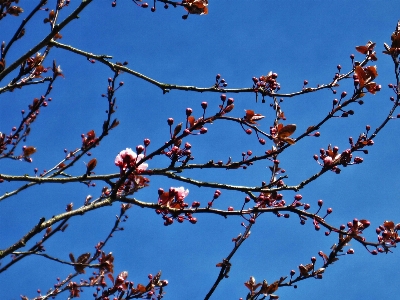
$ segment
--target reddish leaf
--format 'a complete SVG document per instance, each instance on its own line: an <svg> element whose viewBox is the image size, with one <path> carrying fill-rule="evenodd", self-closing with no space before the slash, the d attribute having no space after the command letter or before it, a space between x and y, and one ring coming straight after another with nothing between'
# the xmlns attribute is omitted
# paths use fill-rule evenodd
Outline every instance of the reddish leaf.
<svg viewBox="0 0 400 300"><path fill-rule="evenodd" d="M113 284L114 284L114 278L112 274L110 273L107 274L107 275L109 279L110 279Z"/></svg>
<svg viewBox="0 0 400 300"><path fill-rule="evenodd" d="M80 255L77 260L76 262L79 263L86 263L87 261L90 257L91 256L90 253L85 253L81 255Z"/></svg>
<svg viewBox="0 0 400 300"><path fill-rule="evenodd" d="M90 257L90 253L85 253L81 255L80 255L77 260L76 263L80 265L74 265L74 268L76 272L81 273L79 274L85 273L85 272L84 268L87 267L80 264L83 264L87 262L87 261Z"/></svg>
<svg viewBox="0 0 400 300"><path fill-rule="evenodd" d="M228 113L233 110L234 106L234 104L232 104L228 105L224 110L224 113Z"/></svg>
<svg viewBox="0 0 400 300"><path fill-rule="evenodd" d="M302 265L299 265L299 270L302 276L306 277L310 274L308 274L308 270Z"/></svg>
<svg viewBox="0 0 400 300"><path fill-rule="evenodd" d="M324 253L323 253L321 250L320 255L323 259L325 264L328 260L328 256Z"/></svg>
<svg viewBox="0 0 400 300"><path fill-rule="evenodd" d="M191 14L200 14L200 15L204 14L208 14L208 10L207 6L208 4L208 0L186 0L186 5L184 6L185 10L189 12Z"/></svg>
<svg viewBox="0 0 400 300"><path fill-rule="evenodd" d="M377 71L377 67L375 66L369 66L364 69L368 76L371 77L371 80L375 79L378 75Z"/></svg>
<svg viewBox="0 0 400 300"><path fill-rule="evenodd" d="M88 139L90 139L91 140L95 138L95 132L96 131L92 130L88 132L87 135Z"/></svg>
<svg viewBox="0 0 400 300"><path fill-rule="evenodd" d="M44 70L44 66L42 65L38 65L40 66L36 66L35 71L35 73L42 73Z"/></svg>
<svg viewBox="0 0 400 300"><path fill-rule="evenodd" d="M299 269L302 276L309 276L309 272L313 269L314 265L311 263L309 264L308 264L304 266L302 265L303 264L299 265Z"/></svg>
<svg viewBox="0 0 400 300"><path fill-rule="evenodd" d="M95 167L96 167L97 163L97 159L96 158L92 158L94 159L91 159L87 165L87 168L86 175L90 175L90 174Z"/></svg>
<svg viewBox="0 0 400 300"><path fill-rule="evenodd" d="M11 15L15 16L19 16L19 14L23 12L23 9L20 7L16 6L12 6L7 9L7 13L9 13ZM16 3L18 3L17 1Z"/></svg>
<svg viewBox="0 0 400 300"><path fill-rule="evenodd" d="M114 258L112 255L112 253L110 253L106 255L104 254L106 253L102 252L102 255L99 261L100 261L100 269L102 269L108 272L113 273L113 264Z"/></svg>
<svg viewBox="0 0 400 300"><path fill-rule="evenodd" d="M324 273L325 269L326 268L319 268L319 269L315 271L315 274L320 274Z"/></svg>
<svg viewBox="0 0 400 300"><path fill-rule="evenodd" d="M360 66L356 66L355 68L355 72L358 77L360 86L360 88L366 87L366 88L370 93L375 94L377 90L376 89L376 83L372 82L378 75L377 71L376 66L369 66L365 68L363 68Z"/></svg>
<svg viewBox="0 0 400 300"><path fill-rule="evenodd" d="M374 52L370 54L369 58L373 61L377 61L379 59L376 57L376 53Z"/></svg>
<svg viewBox="0 0 400 300"><path fill-rule="evenodd" d="M116 119L114 119L111 125L110 129L112 129L118 126L119 125L119 121Z"/></svg>
<svg viewBox="0 0 400 300"><path fill-rule="evenodd" d="M361 66L356 66L355 68L355 72L358 77L360 86L360 88L364 87L365 83L365 82L367 79L367 78L366 74Z"/></svg>
<svg viewBox="0 0 400 300"><path fill-rule="evenodd" d="M377 92L376 87L378 85L374 82L369 82L365 87L369 93L370 92L371 94L375 94Z"/></svg>
<svg viewBox="0 0 400 300"><path fill-rule="evenodd" d="M281 126L279 130L278 128L278 138L280 139L285 138L290 136L294 133L296 129L296 125L295 124L292 124L282 127ZM281 125L283 124L278 124Z"/></svg>
<svg viewBox="0 0 400 300"><path fill-rule="evenodd" d="M182 123L180 123L177 125L176 126L174 130L173 137L177 136L181 130L182 128Z"/></svg>
<svg viewBox="0 0 400 300"><path fill-rule="evenodd" d="M246 114L245 117L246 121L250 121L251 119L254 115L255 114L253 110L245 110Z"/></svg>
<svg viewBox="0 0 400 300"><path fill-rule="evenodd" d="M260 293L264 294L265 295L269 294L268 293L268 288L269 288L268 284L266 280L264 280L262 284L262 286L259 292Z"/></svg>
<svg viewBox="0 0 400 300"><path fill-rule="evenodd" d="M69 257L72 263L75 263L75 259L73 254L71 253L70 252Z"/></svg>
<svg viewBox="0 0 400 300"><path fill-rule="evenodd" d="M363 54L366 54L368 52L368 48L365 46L357 46L356 49L357 51Z"/></svg>
<svg viewBox="0 0 400 300"><path fill-rule="evenodd" d="M271 294L275 292L277 290L278 290L279 285L279 281L275 281L273 284L269 285L266 291L267 292L263 294Z"/></svg>
<svg viewBox="0 0 400 300"><path fill-rule="evenodd" d="M356 50L359 52L363 54L367 54L369 52L367 51L372 51L374 48L376 44L371 41L370 41L364 46L358 46L357 45Z"/></svg>
<svg viewBox="0 0 400 300"><path fill-rule="evenodd" d="M313 131L315 127L313 126L309 126L306 131L308 133Z"/></svg>
<svg viewBox="0 0 400 300"><path fill-rule="evenodd" d="M400 47L400 20L397 24L396 28L392 35L391 36L392 43L390 48L386 43L384 44L386 51L383 51L383 53L387 54L392 55L396 53Z"/></svg>
<svg viewBox="0 0 400 300"><path fill-rule="evenodd" d="M295 144L295 140L291 138L285 138L284 141L291 145Z"/></svg>
<svg viewBox="0 0 400 300"><path fill-rule="evenodd" d="M254 124L258 124L254 121L256 121L260 120L264 118L264 116L260 114L256 114L253 110L245 110L246 114L244 118L247 123Z"/></svg>
<svg viewBox="0 0 400 300"><path fill-rule="evenodd" d="M52 20L55 18L55 14L54 10L51 10L49 13L49 19Z"/></svg>
<svg viewBox="0 0 400 300"><path fill-rule="evenodd" d="M187 119L190 126L190 127L194 126L195 122L195 120L194 116L189 116Z"/></svg>
<svg viewBox="0 0 400 300"><path fill-rule="evenodd" d="M138 284L136 290L140 292L141 293L147 292L146 291L146 287L144 285Z"/></svg>
<svg viewBox="0 0 400 300"><path fill-rule="evenodd" d="M52 38L55 40L63 38L61 37L63 36L59 33L56 33L54 37Z"/></svg>
<svg viewBox="0 0 400 300"><path fill-rule="evenodd" d="M359 99L365 96L365 93L361 93L357 95L355 99Z"/></svg>
<svg viewBox="0 0 400 300"><path fill-rule="evenodd" d="M23 153L25 157L28 157L36 152L36 148L32 146L27 146L29 147L25 147L23 150Z"/></svg>
<svg viewBox="0 0 400 300"><path fill-rule="evenodd" d="M387 230L392 231L393 231L395 226L394 223L395 222L389 221L385 221L383 225Z"/></svg>

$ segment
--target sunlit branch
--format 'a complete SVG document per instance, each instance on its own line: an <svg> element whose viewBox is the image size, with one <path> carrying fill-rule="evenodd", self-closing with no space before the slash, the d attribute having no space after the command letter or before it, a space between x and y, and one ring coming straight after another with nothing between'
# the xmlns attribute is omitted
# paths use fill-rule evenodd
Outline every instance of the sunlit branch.
<svg viewBox="0 0 400 300"><path fill-rule="evenodd" d="M71 167L84 155L91 149L101 142L104 138L108 135L109 131L113 129L113 123L111 123L111 115L115 112L113 108L113 102L110 100L113 98L114 92L111 92L109 96L109 105L108 109L107 118L103 124L103 129L101 135L97 139L96 143L93 143L87 146L76 150L71 153L73 159L65 158L59 163L45 173L44 173L42 178L47 175L51 178L53 178L63 173L67 169ZM0 196L0 201L17 194L22 191L38 183L37 181L33 181L28 184L22 186L11 192L8 192ZM66 161L70 162L67 165L60 167ZM119 75L115 74L114 79L112 84L114 84L115 78ZM55 173L49 174L54 171ZM21 127L23 126L21 122ZM113 88L114 91L114 85Z"/></svg>
<svg viewBox="0 0 400 300"><path fill-rule="evenodd" d="M166 209L173 215L185 214L186 213L195 214L202 213L219 215L224 217L235 216L249 215L253 214L274 213L285 211L297 214L297 215L306 217L312 220L316 220L320 225L333 232L340 233L344 235L349 235L349 233L333 226L328 223L320 216L310 212L296 208L295 206L290 205L279 207L268 207L264 208L256 207L240 210L233 210L233 211L211 208L212 207L198 208L191 208L177 209L165 206L155 203L141 201L134 198L122 197L116 200L116 201L135 205L144 208L149 208L154 210L159 209ZM356 240L364 245L376 247L382 245L382 243L378 243ZM96 202L96 204L103 202L104 200L100 202ZM94 207L89 210L95 209ZM104 207L104 204L100 205ZM78 213L74 213L75 216ZM85 207L78 209L80 210ZM60 215L56 217L62 216Z"/></svg>
<svg viewBox="0 0 400 300"><path fill-rule="evenodd" d="M62 231L67 222L69 218L66 218L59 223L55 229L50 231L51 232L46 232L46 233L42 239L29 249L26 254L21 254L14 257L14 259L0 268L0 273L4 272L6 270L11 266L19 261L29 255L30 252L35 252L40 251L42 245L55 234L60 231ZM26 245L27 240L23 240L23 242L21 238L22 243L22 247ZM0 249L0 259L2 258L1 254L3 253ZM39 223L43 220L41 219ZM37 232L38 233L41 231Z"/></svg>
<svg viewBox="0 0 400 300"><path fill-rule="evenodd" d="M63 21L60 23L55 25L53 30L41 41L34 46L27 52L15 61L1 72L0 73L0 81L4 79L7 75L17 68L27 59L38 52L39 50L48 45L55 35L67 25L72 21L77 18L79 13L88 5L93 1L91 0L82 0L81 4Z"/></svg>
<svg viewBox="0 0 400 300"><path fill-rule="evenodd" d="M62 220L67 219L74 216L86 214L84 213L97 209L101 207L112 205L112 202L110 198L106 198L99 201L94 202L86 206L83 206L77 209L54 216L47 220L45 218L41 218L38 224L34 226L31 230L18 241L13 245L3 250L0 250L0 259L22 247L24 247L29 240L37 234L43 230Z"/></svg>
<svg viewBox="0 0 400 300"><path fill-rule="evenodd" d="M0 88L0 94L8 91L12 91L12 90L17 88L21 88L25 86L33 85L37 84L41 84L48 81L52 81L52 77L46 77L42 79L41 80L25 82L21 81L15 84L9 84L6 86L2 88Z"/></svg>
<svg viewBox="0 0 400 300"><path fill-rule="evenodd" d="M162 89L164 93L168 92L171 90L179 90L201 92L236 93L241 93L246 92L255 93L254 87L248 88L217 88L213 86L204 88L193 86L186 86L164 83L162 83L129 68L120 64L113 63L107 60L111 56L103 55L98 55L75 48L69 45L66 45L53 40L49 41L49 45L64 49L83 56L94 59L106 65L114 71L122 71L144 80ZM322 84L315 88L306 88L301 90L301 91L289 93L270 93L263 95L270 97L294 97L300 95L318 91L324 89L330 89L336 86L338 81L342 80L348 77L354 70L353 69L345 74L341 75L336 79L330 83L326 84ZM359 65L364 65L368 62L368 58L365 58Z"/></svg>
<svg viewBox="0 0 400 300"><path fill-rule="evenodd" d="M39 184L44 183L63 183L74 182L97 181L105 181L109 184L111 179L119 178L120 174L115 172L114 174L104 175L93 175L89 176L85 175L77 176L70 176L65 178L55 177L49 177L31 176L25 175L21 176L15 175L10 175L0 174L0 179L7 181L23 181L39 183Z"/></svg>
<svg viewBox="0 0 400 300"><path fill-rule="evenodd" d="M30 13L26 18L24 18L19 27L16 31L14 35L6 46L3 53L3 57L5 57L8 51L12 45L18 38L26 25L29 21L34 15L35 13L39 11L42 6L48 1L46 0L40 0L40 1L37 5ZM1 89L0 92L1 94Z"/></svg>
<svg viewBox="0 0 400 300"><path fill-rule="evenodd" d="M92 268L99 268L100 265L98 264L92 264L78 263L74 263L66 261L60 259L49 255L45 253L41 253L33 251L15 251L17 252L12 252L12 254L17 255L35 255L44 257L50 260L52 260L62 264L65 264L73 266L82 266Z"/></svg>
<svg viewBox="0 0 400 300"><path fill-rule="evenodd" d="M216 289L221 281L225 278L229 278L228 274L230 270L231 266L230 260L245 240L249 237L250 233L250 230L253 224L248 224L243 234L238 241L235 242L235 246L234 247L227 257L223 259L222 263L220 263L220 265L221 269L218 275L216 280L205 297L204 300L208 300Z"/></svg>
<svg viewBox="0 0 400 300"><path fill-rule="evenodd" d="M200 187L204 187L217 188L227 190L232 190L236 191L245 192L245 193L250 191L257 192L269 192L272 190L267 186L255 187L241 186L237 186L213 182L195 180L195 179L188 178L175 174L177 173L169 172L154 172L154 174L165 176L172 179L179 181L184 182ZM281 178L285 178L287 176L285 176Z"/></svg>

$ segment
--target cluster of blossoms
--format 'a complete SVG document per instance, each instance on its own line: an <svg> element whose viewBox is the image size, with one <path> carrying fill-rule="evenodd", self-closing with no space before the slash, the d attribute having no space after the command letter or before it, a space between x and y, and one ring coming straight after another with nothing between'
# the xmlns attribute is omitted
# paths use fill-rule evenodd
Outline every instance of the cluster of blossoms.
<svg viewBox="0 0 400 300"><path fill-rule="evenodd" d="M383 245L385 249L379 248L378 249L379 252L384 252L382 251L389 252L388 248L391 247L395 247L398 242L399 244L400 240L400 235L399 237L398 232L400 229L400 223L395 225L394 222L390 221L386 221L376 229L376 233L378 234L378 241ZM372 254L376 254L373 251Z"/></svg>
<svg viewBox="0 0 400 300"><path fill-rule="evenodd" d="M208 14L208 0L183 0L182 3L187 11L191 14L198 14L202 15L204 14Z"/></svg>
<svg viewBox="0 0 400 300"><path fill-rule="evenodd" d="M161 205L166 206L171 208L182 209L189 206L187 203L184 203L184 199L188 196L189 192L188 188L185 191L184 187L174 188L176 187L171 187L168 192L164 192L164 190L160 188L158 191L159 196L158 203Z"/></svg>
<svg viewBox="0 0 400 300"><path fill-rule="evenodd" d="M164 4L164 9L168 9L170 3L173 7L182 6L183 6L186 11L190 14L194 14L203 15L208 14L208 0L182 0L182 2L172 1L165 1ZM149 6L148 2L140 3L143 0L133 0L134 3L138 6L144 8L148 8ZM156 10L156 1L154 1L154 6L151 7L151 12L155 12ZM111 4L112 8L117 6L117 0L114 0ZM184 15L181 19L187 19L188 15Z"/></svg>
<svg viewBox="0 0 400 300"><path fill-rule="evenodd" d="M180 141L176 143L180 146L175 145L172 147L167 151L163 151L162 153L164 154L173 161L180 161L181 158L185 158L181 162L187 163L191 158L191 144L187 142L185 144L183 148L180 148L181 139Z"/></svg>
<svg viewBox="0 0 400 300"><path fill-rule="evenodd" d="M99 139L97 138L94 130L90 130L86 135L86 137L83 133L81 136L82 140L82 149L86 149L92 146L93 145L98 145L99 141Z"/></svg>
<svg viewBox="0 0 400 300"><path fill-rule="evenodd" d="M139 189L144 187L148 185L149 180L139 174L148 168L148 164L144 162L137 166L135 165L144 158L144 154L137 155L131 148L127 148L121 151L115 158L115 165L119 167L120 171L121 177L124 176L128 169L135 168L134 172L130 173L124 184L121 185L117 193L120 196L124 195L131 194Z"/></svg>
<svg viewBox="0 0 400 300"><path fill-rule="evenodd" d="M277 92L280 88L280 86L276 79L277 79L278 75L279 74L275 73L269 72L269 74L264 76L260 76L259 78L255 77L252 78L253 82L253 87L255 92L259 92L263 95L271 94L272 93Z"/></svg>
<svg viewBox="0 0 400 300"><path fill-rule="evenodd" d="M186 219L193 224L197 223L197 218L193 217L191 213L185 213L185 215L174 216L170 216L169 208L178 209L183 209L189 207L188 203L185 203L184 200L189 194L189 190L182 187L171 187L166 193L161 187L158 191L159 199L158 197L158 202L163 208L156 210L156 214L162 214L164 221L165 226L171 225L175 218L180 224ZM194 207L199 207L195 205L199 202L193 202L196 203L191 205Z"/></svg>
<svg viewBox="0 0 400 300"><path fill-rule="evenodd" d="M341 153L338 153L339 149L337 146L333 147L329 145L327 150L320 148L320 156L315 154L313 158L322 166L325 168L331 168L331 170L338 174L342 171L336 165L342 165L345 167L349 165L355 164L359 164L363 162L363 158L359 157L355 157L352 163L352 151L349 149L347 149ZM323 163L318 162L319 157L323 162ZM367 151L363 153L368 153Z"/></svg>
<svg viewBox="0 0 400 300"><path fill-rule="evenodd" d="M255 201L257 202L256 206L260 208L273 207L282 207L286 205L286 203L284 199L283 200L283 195L276 192L269 193L267 192L262 192L264 193L260 193L260 194ZM246 197L245 200L246 203L250 201L250 197Z"/></svg>

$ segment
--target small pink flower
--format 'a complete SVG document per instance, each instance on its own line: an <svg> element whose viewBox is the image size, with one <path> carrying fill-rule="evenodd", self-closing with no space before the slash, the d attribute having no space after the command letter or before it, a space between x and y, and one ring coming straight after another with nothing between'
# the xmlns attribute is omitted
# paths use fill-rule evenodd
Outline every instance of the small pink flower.
<svg viewBox="0 0 400 300"><path fill-rule="evenodd" d="M175 190L175 194L178 201L182 201L184 198L188 196L189 192L189 191L187 188L185 191L184 187L175 188L173 187L171 188Z"/></svg>
<svg viewBox="0 0 400 300"><path fill-rule="evenodd" d="M115 165L119 167L120 167L120 169L124 171L128 168L133 167L136 163L138 161L142 160L144 156L143 154L138 155L130 148L125 148L127 149L123 150L116 156L115 161ZM142 170L146 170L149 164L145 163L141 163L137 168L137 169Z"/></svg>

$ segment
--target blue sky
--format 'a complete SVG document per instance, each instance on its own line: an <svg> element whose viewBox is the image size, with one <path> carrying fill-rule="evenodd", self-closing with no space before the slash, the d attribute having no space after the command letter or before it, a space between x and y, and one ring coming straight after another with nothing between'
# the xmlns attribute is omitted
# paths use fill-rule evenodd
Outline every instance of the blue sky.
<svg viewBox="0 0 400 300"><path fill-rule="evenodd" d="M342 150L348 148L348 136L357 137L368 123L374 130L390 111L392 91L386 85L395 81L390 57L381 54L384 42L388 42L399 17L395 4L378 4L374 1L242 1L210 0L208 16L192 16L182 21L183 9L170 7L167 11L159 4L155 13L139 8L131 1L119 0L116 9L107 1L95 1L62 32L61 42L89 52L112 55L114 61L129 61L128 67L161 82L202 87L212 86L218 72L228 83L229 88L251 87L253 76L266 75L270 70L277 73L282 93L300 91L306 78L311 87L330 82L339 63L345 72L351 68L350 54L354 53L357 61L363 58L354 48L371 40L377 43L378 82L383 88L376 96L367 95L363 106L353 104L354 116L334 119L320 129L321 137L307 137L278 157L288 176L286 184L295 185L319 171L320 167L311 157L329 144L336 145ZM162 270L164 279L169 279L165 299L203 299L220 271L214 265L228 255L233 246L231 239L243 231L242 218L198 215L198 224L183 223L165 227L162 219L151 210L132 207L123 232L118 232L105 249L115 255L115 272L129 271L129 279L137 283L146 283L147 274ZM55 58L66 76L55 81L50 105L42 110L26 144L37 147L32 164L0 159L0 174L33 174L33 168L49 169L64 157L64 149L72 150L81 146L81 134L93 129L100 132L108 103L100 95L106 92L108 78L113 73L100 63L90 64L86 59L58 49L53 49L46 66ZM373 224L365 233L366 238L376 241L375 228L385 220L399 221L399 158L396 145L399 138L399 122L393 119L380 134L361 164L343 169L340 175L329 172L302 190L303 200L316 209L318 199L324 199L324 208L333 207L333 213L326 220L337 227L355 218L368 220ZM210 113L217 110L220 102L218 93L196 93L173 90L164 96L159 88L127 74L122 74L124 85L116 94L118 106L116 115L121 124L91 153L98 161L95 174L107 174L119 172L113 161L120 150L142 144L145 137L151 140L150 150L154 150L170 138L166 119L172 117L178 122L185 121L185 109L190 106L197 118L202 112L200 103L207 100ZM335 234L325 238L323 231L316 232L309 221L302 227L294 214L288 219L277 219L273 214L264 214L257 221L250 236L232 260L230 277L222 281L213 299L237 299L246 297L247 291L243 283L253 276L258 280L272 282L307 262L321 250L326 253L337 240ZM299 283L297 289L283 288L276 292L283 299L369 299L394 298L400 278L398 251L387 255L371 256L359 243L351 242L356 254L343 257L326 271L322 280L307 279ZM64 211L66 203L81 205L88 194L99 195L102 185L89 189L81 184L49 185L34 187L0 203L0 249L8 247L31 228L43 216L47 218ZM251 150L259 156L272 146L270 141L264 146L259 144L254 134L246 135L238 124L214 122L206 135L188 137L196 163L240 158L243 151ZM68 253L93 252L95 243L105 238L119 211L119 203L72 219L65 233L57 235L45 245L47 253L68 260ZM1 299L18 299L20 294L35 297L37 288L44 291L73 271L70 266L60 265L40 257L28 257L0 275ZM287 120L285 124L298 124L295 136L320 120L331 110L334 94L327 90L283 100L282 104ZM188 177L231 184L254 186L269 178L268 161L261 161L246 170L187 172ZM19 122L21 108L26 110L32 99L44 93L44 87L36 86L0 95L1 114L0 131L7 133ZM246 108L267 116L258 123L267 132L275 117L269 104L256 103L254 94L227 94L235 99L235 108L229 116L242 117ZM26 37L15 44L6 61L10 62L37 43L49 30L42 20L47 14L42 11L27 28ZM135 198L148 202L157 202L157 189L183 185L163 177L151 176L150 186L135 194ZM26 12L18 18L8 16L0 22L0 39L7 41L35 1L20 4ZM223 191L215 206L224 210L229 206L240 208L245 194ZM185 185L190 191L187 202L200 201L204 206L212 197L214 190ZM149 161L149 168L161 168L170 164L164 156ZM1 195L16 188L20 184L3 182L0 186ZM352 91L352 80L337 87L338 93ZM72 171L72 175L81 175L87 169L81 161ZM66 17L77 4L72 1L70 7L62 11L61 18ZM93 290L86 289L80 299L92 299ZM284 198L290 201L296 193L284 192ZM10 76L1 82L1 88L9 82Z"/></svg>

